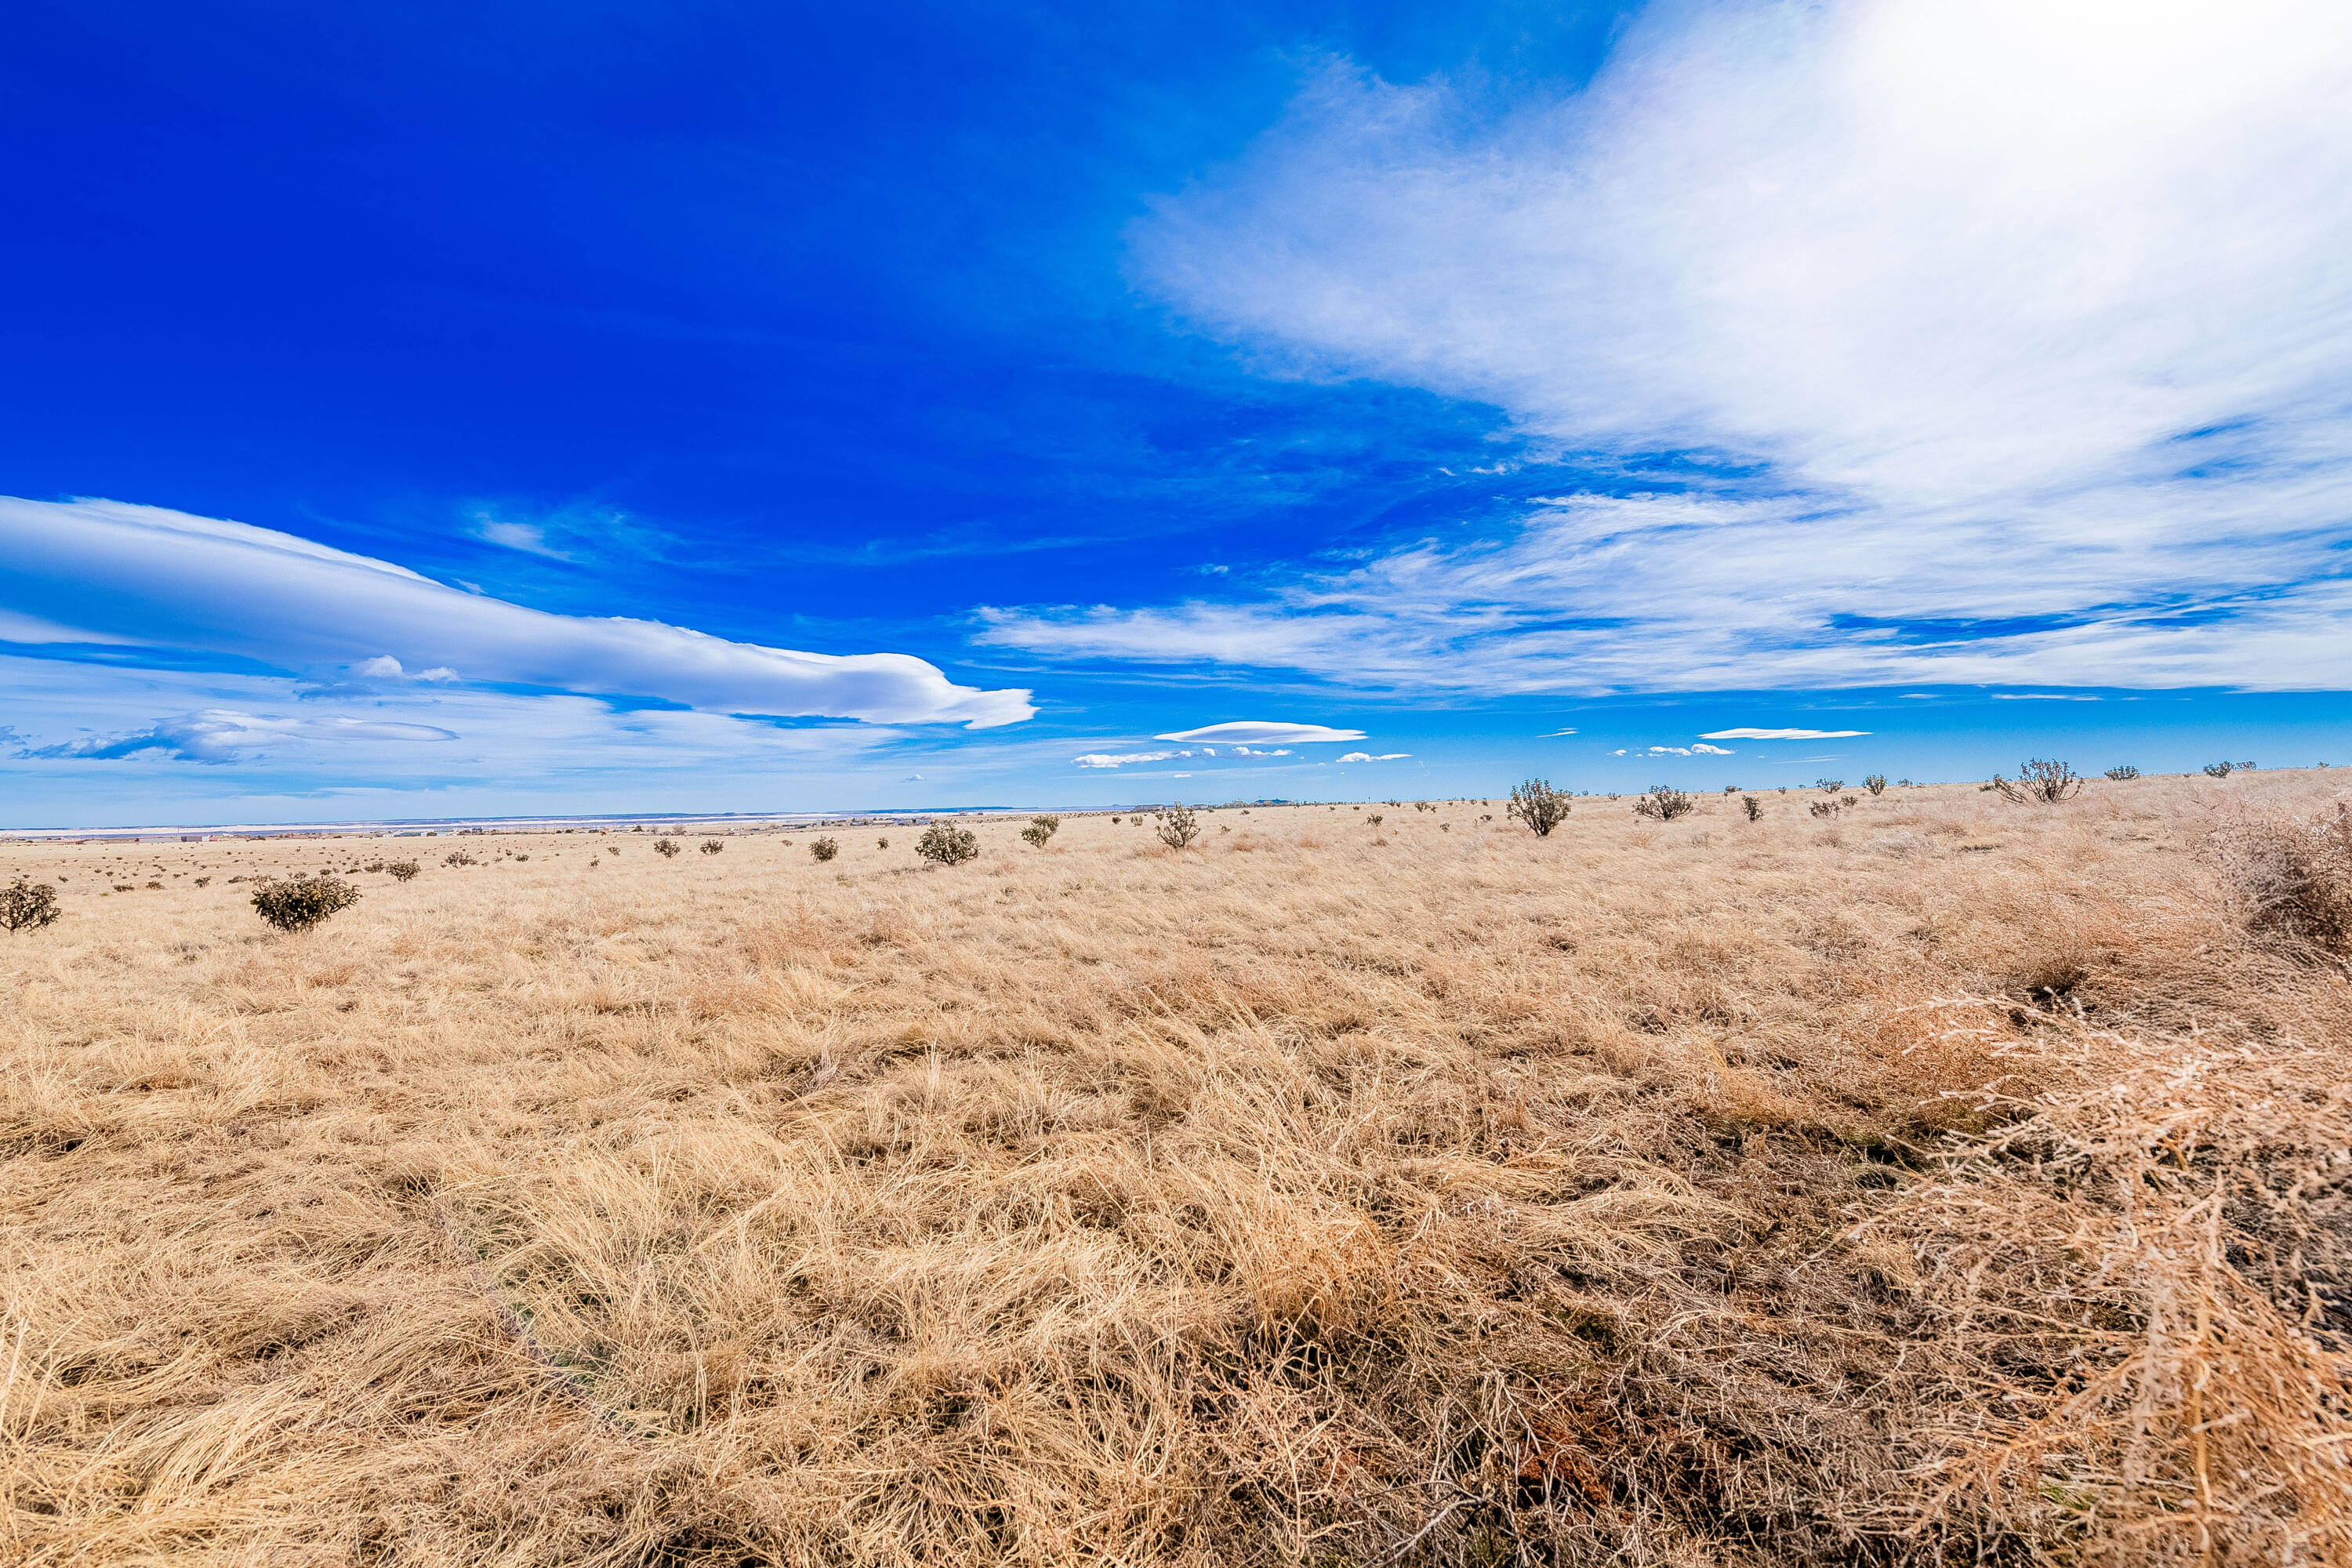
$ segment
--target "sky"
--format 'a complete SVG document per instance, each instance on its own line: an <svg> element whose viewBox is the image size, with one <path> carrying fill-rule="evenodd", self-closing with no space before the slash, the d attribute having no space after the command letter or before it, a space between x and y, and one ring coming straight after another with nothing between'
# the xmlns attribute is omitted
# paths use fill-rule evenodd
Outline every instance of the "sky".
<svg viewBox="0 0 2352 1568"><path fill-rule="evenodd" d="M1093 806L1174 800L1494 797L1531 774L1580 791L1979 777L2048 754L2089 770L2352 760L2352 8L2326 4L1213 5L215 5L23 0L0 70L0 828L583 813Z"/></svg>

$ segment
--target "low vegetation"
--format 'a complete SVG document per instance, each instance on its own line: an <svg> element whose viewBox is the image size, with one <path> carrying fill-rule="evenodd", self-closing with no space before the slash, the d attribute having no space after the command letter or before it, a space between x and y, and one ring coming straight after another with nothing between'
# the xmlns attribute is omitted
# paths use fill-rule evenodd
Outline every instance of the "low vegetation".
<svg viewBox="0 0 2352 1568"><path fill-rule="evenodd" d="M690 877L642 858L586 870L596 839L484 837L482 869L392 886L291 942L257 930L231 875L269 889L395 845L0 846L0 878L55 888L59 915L0 944L1 1556L30 1564L173 1562L621 1567L1012 1563L1955 1568L1960 1564L2344 1563L2352 1552L2352 778L2275 773L2114 782L2031 810L1969 784L1802 798L1825 818L1711 795L1671 820L1582 812L1549 833L1401 808L1380 841L1339 813L1260 807L1185 847L1072 815L1044 854L994 855L951 877L857 839L820 867L784 834L740 834Z"/></svg>
<svg viewBox="0 0 2352 1568"><path fill-rule="evenodd" d="M19 875L9 887L0 890L0 928L13 932L41 928L55 921L59 913L55 887L46 883L34 884Z"/></svg>
<svg viewBox="0 0 2352 1568"><path fill-rule="evenodd" d="M1554 788L1547 780L1534 777L1512 788L1506 815L1508 819L1520 821L1538 837L1546 837L1569 818L1571 809L1571 797L1568 792Z"/></svg>
<svg viewBox="0 0 2352 1568"><path fill-rule="evenodd" d="M2085 782L2063 761L2033 758L2021 764L2019 779L2009 782L1997 773L1992 782L1997 791L2005 798L2014 802L2051 805L2062 804L2081 792Z"/></svg>
<svg viewBox="0 0 2352 1568"><path fill-rule="evenodd" d="M248 902L264 921L285 932L308 931L360 901L361 891L334 876L311 876L265 879L255 887Z"/></svg>
<svg viewBox="0 0 2352 1568"><path fill-rule="evenodd" d="M817 863L826 863L835 858L839 851L839 843L829 836L814 839L809 846L812 857Z"/></svg>
<svg viewBox="0 0 2352 1568"><path fill-rule="evenodd" d="M1697 807L1695 796L1664 784L1657 784L1635 800L1632 809L1635 815L1658 821L1670 821L1691 814Z"/></svg>
<svg viewBox="0 0 2352 1568"><path fill-rule="evenodd" d="M971 830L960 828L948 824L934 824L928 827L917 843L917 852L922 858L942 866L961 865L977 858L981 852L977 837Z"/></svg>
<svg viewBox="0 0 2352 1568"><path fill-rule="evenodd" d="M1184 850L1200 837L1201 827L1194 812L1181 804L1170 807L1159 816L1157 837L1171 849Z"/></svg>
<svg viewBox="0 0 2352 1568"><path fill-rule="evenodd" d="M1060 816L1042 815L1033 817L1029 825L1021 831L1022 838L1036 848L1044 848L1062 825Z"/></svg>

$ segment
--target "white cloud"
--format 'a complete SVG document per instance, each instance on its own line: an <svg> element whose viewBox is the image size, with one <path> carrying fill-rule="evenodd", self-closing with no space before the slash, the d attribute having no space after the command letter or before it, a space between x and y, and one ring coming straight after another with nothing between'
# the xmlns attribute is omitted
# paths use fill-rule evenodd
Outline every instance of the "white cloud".
<svg viewBox="0 0 2352 1568"><path fill-rule="evenodd" d="M1362 731L1295 722L1260 721L1227 721L1188 731L1156 735L1155 739L1168 742L1266 744L1356 741L1365 738Z"/></svg>
<svg viewBox="0 0 2352 1568"><path fill-rule="evenodd" d="M1359 751L1343 754L1337 760L1342 763L1351 763L1395 760L1402 760L1410 757L1412 753L1394 753L1372 754Z"/></svg>
<svg viewBox="0 0 2352 1568"><path fill-rule="evenodd" d="M1375 759L1366 752L1355 751L1343 754L1337 760L1342 763L1368 762Z"/></svg>
<svg viewBox="0 0 2352 1568"><path fill-rule="evenodd" d="M373 665L382 658L436 679L536 686L598 695L656 698L712 712L839 717L890 723L961 723L974 729L1018 721L1034 713L1026 692L957 687L929 662L901 654L824 655L734 642L654 621L553 615L446 587L404 568L267 530L160 509L99 500L51 503L0 498L0 603L49 606L110 639L234 654L289 667Z"/></svg>
<svg viewBox="0 0 2352 1568"><path fill-rule="evenodd" d="M1238 745L1232 748L1232 755L1244 757L1252 756L1262 757L1286 756L1293 753L1289 748L1268 749L1255 749ZM1208 752L1204 754L1214 755L1214 752Z"/></svg>
<svg viewBox="0 0 2352 1568"><path fill-rule="evenodd" d="M1695 744L1692 749L1693 752L1699 754L1724 756L1736 754L1734 751L1700 742Z"/></svg>
<svg viewBox="0 0 2352 1568"><path fill-rule="evenodd" d="M544 528L540 525L498 521L487 515L477 515L475 535L490 543L568 563L573 559L571 554L549 544Z"/></svg>
<svg viewBox="0 0 2352 1568"><path fill-rule="evenodd" d="M20 754L31 758L120 760L150 752L207 763L224 763L265 754L262 748L289 742L454 742L458 733L436 726L346 716L295 717L254 714L215 709L167 720L126 734L94 736L46 747L26 749Z"/></svg>
<svg viewBox="0 0 2352 1568"><path fill-rule="evenodd" d="M1653 745L1648 748L1651 754L1671 754L1684 756L1689 756L1693 754L1691 748L1674 747L1660 745Z"/></svg>
<svg viewBox="0 0 2352 1568"><path fill-rule="evenodd" d="M1573 728L1568 728L1550 732L1538 738L1558 738L1575 734L1580 731Z"/></svg>
<svg viewBox="0 0 2352 1568"><path fill-rule="evenodd" d="M2101 698L2095 695L2060 693L1993 693L1992 700L2053 700L2074 701L2099 701Z"/></svg>
<svg viewBox="0 0 2352 1568"><path fill-rule="evenodd" d="M2352 98L2352 8L2305 0L2237 5L1987 4L1662 6L1633 27L1588 89L1492 118L1443 84L1401 88L1335 67L1234 167L1160 205L1134 231L1134 275L1197 327L1247 347L1270 372L1380 378L1503 405L1536 440L1618 454L1697 453L1650 495L1556 497L1505 539L1408 544L1252 603L992 612L982 638L1053 654L1285 666L1370 682L1511 690L2017 680L2055 666L2086 685L2295 684L2352 662L2352 584L2337 570L2352 495L2352 161L2338 107Z"/></svg>
<svg viewBox="0 0 2352 1568"><path fill-rule="evenodd" d="M1740 727L1707 732L1702 738L1711 741L1727 739L1769 740L1810 740L1828 738L1843 738L1865 735L1872 732L1855 730L1826 730L1794 728L1775 729Z"/></svg>
<svg viewBox="0 0 2352 1568"><path fill-rule="evenodd" d="M1096 752L1086 753L1073 759L1076 765L1088 768L1114 768L1128 764L1157 762L1182 756L1189 757L1192 752L1156 752L1117 754Z"/></svg>

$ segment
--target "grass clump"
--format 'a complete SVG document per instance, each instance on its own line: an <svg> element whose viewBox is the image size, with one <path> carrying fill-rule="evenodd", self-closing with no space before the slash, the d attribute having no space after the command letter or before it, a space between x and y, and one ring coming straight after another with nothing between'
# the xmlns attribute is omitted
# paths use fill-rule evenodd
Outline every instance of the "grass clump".
<svg viewBox="0 0 2352 1568"><path fill-rule="evenodd" d="M917 843L917 852L923 858L941 866L960 865L976 858L981 852L976 835L970 830L958 828L947 824L934 824L926 830Z"/></svg>
<svg viewBox="0 0 2352 1568"><path fill-rule="evenodd" d="M6 889L0 889L0 927L11 932L47 926L59 917L55 888L47 883L33 884L20 875Z"/></svg>
<svg viewBox="0 0 2352 1568"><path fill-rule="evenodd" d="M282 931L296 932L310 929L359 901L361 893L338 877L324 875L265 880L257 887L249 901L262 920Z"/></svg>

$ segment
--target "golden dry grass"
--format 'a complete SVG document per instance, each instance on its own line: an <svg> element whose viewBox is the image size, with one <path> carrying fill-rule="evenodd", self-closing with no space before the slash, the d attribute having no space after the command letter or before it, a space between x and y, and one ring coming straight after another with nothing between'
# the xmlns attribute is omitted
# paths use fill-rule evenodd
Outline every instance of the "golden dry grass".
<svg viewBox="0 0 2352 1568"><path fill-rule="evenodd" d="M2263 824L2319 819L2342 793L2326 773L2106 784L2063 808L2009 805L1969 786L1900 791L1822 824L1790 793L1751 826L1723 798L1663 827L1592 799L1545 841L1468 808L1222 811L1186 854L1100 817L1071 818L1044 853L990 824L976 865L929 871L859 831L823 867L793 837L751 836L664 862L642 836L463 839L487 865L445 867L451 840L0 848L0 875L66 876L64 920L0 943L0 1285L6 1305L1 1555L17 1563L495 1563L2350 1562L2352 1214L2345 968L2263 936L2226 848ZM413 856L427 869L304 935L268 932L227 877Z"/></svg>

